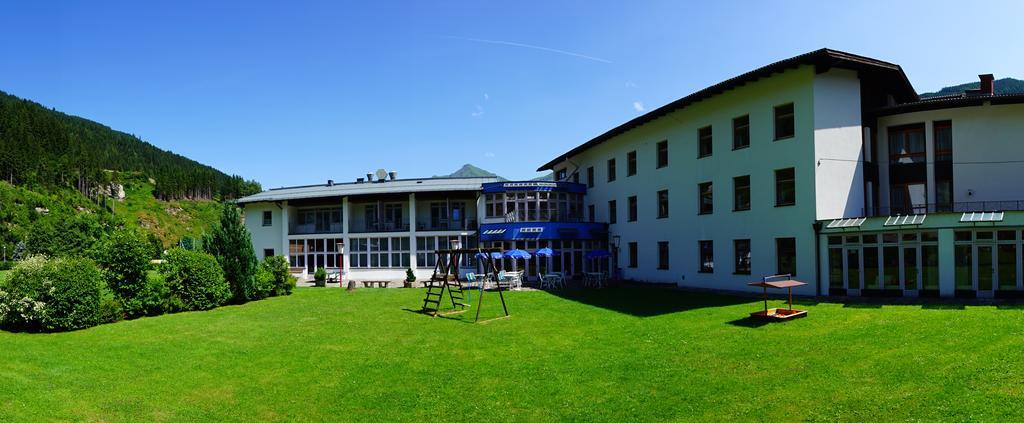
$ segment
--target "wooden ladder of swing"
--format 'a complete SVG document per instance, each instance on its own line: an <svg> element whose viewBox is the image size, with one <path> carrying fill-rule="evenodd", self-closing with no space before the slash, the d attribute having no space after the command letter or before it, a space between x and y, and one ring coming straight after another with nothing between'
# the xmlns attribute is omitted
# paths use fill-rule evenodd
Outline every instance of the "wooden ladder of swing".
<svg viewBox="0 0 1024 423"><path fill-rule="evenodd" d="M459 254L454 254L450 252L436 251L437 257L435 267L430 280L428 282L422 312L435 316L459 313L466 311L465 294L458 274L459 262ZM441 312L441 304L446 290L452 306L450 311Z"/></svg>

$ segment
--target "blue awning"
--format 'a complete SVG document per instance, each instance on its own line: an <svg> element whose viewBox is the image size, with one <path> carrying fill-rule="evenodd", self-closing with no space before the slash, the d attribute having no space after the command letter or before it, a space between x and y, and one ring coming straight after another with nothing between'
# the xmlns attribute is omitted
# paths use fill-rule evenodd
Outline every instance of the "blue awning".
<svg viewBox="0 0 1024 423"><path fill-rule="evenodd" d="M598 239L602 240L607 238L607 224L601 223L579 222L518 222L514 223L505 223L483 224L479 230L479 241L538 240L587 240Z"/></svg>

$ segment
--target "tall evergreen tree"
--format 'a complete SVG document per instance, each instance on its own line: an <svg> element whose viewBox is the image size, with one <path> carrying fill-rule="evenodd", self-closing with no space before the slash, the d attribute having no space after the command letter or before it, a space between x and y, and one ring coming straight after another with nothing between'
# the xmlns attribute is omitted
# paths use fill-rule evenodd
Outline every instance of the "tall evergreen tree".
<svg viewBox="0 0 1024 423"><path fill-rule="evenodd" d="M252 245L250 234L242 222L240 209L235 204L227 203L223 206L219 226L213 229L212 233L208 234L203 244L206 251L215 257L223 270L225 277L231 288L234 303L243 303L255 298L255 279L258 263Z"/></svg>

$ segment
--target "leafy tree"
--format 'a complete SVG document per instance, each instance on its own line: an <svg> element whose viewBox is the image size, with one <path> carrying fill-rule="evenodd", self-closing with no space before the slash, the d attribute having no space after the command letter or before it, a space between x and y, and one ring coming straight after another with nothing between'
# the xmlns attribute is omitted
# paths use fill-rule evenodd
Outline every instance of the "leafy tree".
<svg viewBox="0 0 1024 423"><path fill-rule="evenodd" d="M120 301L126 314L131 317L146 315L148 306L144 304L138 298L147 287L147 273L150 267L150 259L153 253L151 245L144 234L136 230L130 229L121 229L116 231L102 244L97 254L97 262L101 267L108 285L114 292Z"/></svg>
<svg viewBox="0 0 1024 423"><path fill-rule="evenodd" d="M242 303L257 298L255 277L258 263L252 245L251 236L243 223L240 209L235 204L225 204L222 210L219 226L213 228L211 233L204 239L204 249L216 258L224 272L225 278L230 285L234 303Z"/></svg>

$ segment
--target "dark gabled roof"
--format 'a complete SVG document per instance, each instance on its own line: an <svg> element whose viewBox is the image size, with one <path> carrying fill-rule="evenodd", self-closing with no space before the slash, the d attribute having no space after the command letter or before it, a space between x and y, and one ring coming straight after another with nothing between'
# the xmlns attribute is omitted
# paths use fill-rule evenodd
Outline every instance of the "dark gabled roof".
<svg viewBox="0 0 1024 423"><path fill-rule="evenodd" d="M890 88L897 102L917 102L919 98L902 69L899 65L840 51L824 48L770 64L711 86L674 101L616 127L557 157L539 168L538 171L552 169L554 165L609 139L675 111L763 78L804 65L815 65L821 72L833 67L878 73L887 76L881 80L890 81Z"/></svg>
<svg viewBox="0 0 1024 423"><path fill-rule="evenodd" d="M987 95L967 94L960 94L926 98L919 101L906 103L875 109L870 112L875 116L886 116L905 113L973 106L980 106L987 102L994 105L1007 104L1015 104L1024 103L1024 93L1004 94Z"/></svg>

